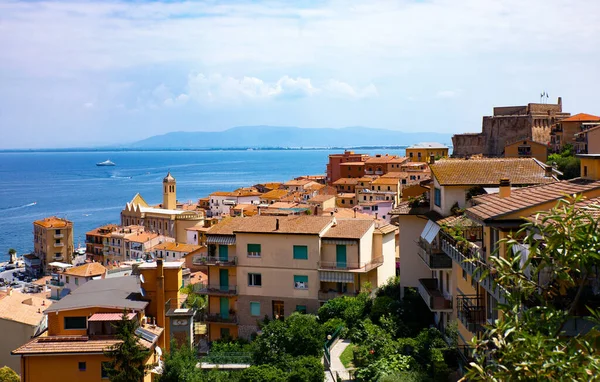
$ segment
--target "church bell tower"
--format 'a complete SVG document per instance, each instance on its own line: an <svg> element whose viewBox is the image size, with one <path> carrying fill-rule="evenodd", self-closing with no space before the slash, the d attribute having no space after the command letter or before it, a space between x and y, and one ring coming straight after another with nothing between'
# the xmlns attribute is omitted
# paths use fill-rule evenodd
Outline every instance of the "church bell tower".
<svg viewBox="0 0 600 382"><path fill-rule="evenodd" d="M162 208L165 209L172 209L172 210L176 209L176 181L174 177L169 172L163 180L163 199Z"/></svg>

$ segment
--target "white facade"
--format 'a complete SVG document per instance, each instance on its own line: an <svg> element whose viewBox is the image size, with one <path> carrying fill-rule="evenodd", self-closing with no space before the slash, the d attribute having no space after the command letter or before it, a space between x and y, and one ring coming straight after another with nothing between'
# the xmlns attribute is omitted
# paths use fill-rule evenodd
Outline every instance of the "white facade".
<svg viewBox="0 0 600 382"><path fill-rule="evenodd" d="M239 204L254 204L256 205L260 204L260 195L246 196L224 195L210 195L209 203L212 216L229 215L231 208Z"/></svg>

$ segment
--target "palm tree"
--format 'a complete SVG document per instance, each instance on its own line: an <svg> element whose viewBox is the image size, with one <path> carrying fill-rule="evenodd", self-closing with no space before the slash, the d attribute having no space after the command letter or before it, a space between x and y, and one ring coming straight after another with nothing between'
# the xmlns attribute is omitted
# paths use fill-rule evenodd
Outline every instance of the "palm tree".
<svg viewBox="0 0 600 382"><path fill-rule="evenodd" d="M17 251L13 248L11 248L8 250L9 260L10 258L9 262L12 264L16 258Z"/></svg>

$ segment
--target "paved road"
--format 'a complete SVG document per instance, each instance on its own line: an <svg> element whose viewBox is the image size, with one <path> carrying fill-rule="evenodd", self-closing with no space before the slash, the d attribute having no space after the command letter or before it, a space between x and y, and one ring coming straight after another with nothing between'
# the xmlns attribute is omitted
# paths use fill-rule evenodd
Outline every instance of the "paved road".
<svg viewBox="0 0 600 382"><path fill-rule="evenodd" d="M335 381L330 374L337 375L344 381L349 381L351 380L349 372L344 366L340 360L340 356L346 347L350 345L350 340L344 339L339 341L335 344L331 350L331 373L327 372L326 375L328 381Z"/></svg>

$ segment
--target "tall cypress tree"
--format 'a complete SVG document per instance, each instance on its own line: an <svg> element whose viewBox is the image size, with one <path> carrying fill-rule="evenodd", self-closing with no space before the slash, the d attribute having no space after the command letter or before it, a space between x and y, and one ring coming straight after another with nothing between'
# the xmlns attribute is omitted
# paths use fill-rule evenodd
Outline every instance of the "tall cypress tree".
<svg viewBox="0 0 600 382"><path fill-rule="evenodd" d="M139 382L143 380L147 368L146 361L150 355L148 350L142 348L138 341L139 339L135 333L138 324L136 320L127 320L127 311L124 311L120 322L116 325L117 333L117 337L121 342L112 347L104 353L110 360L104 369L107 373L111 382Z"/></svg>

